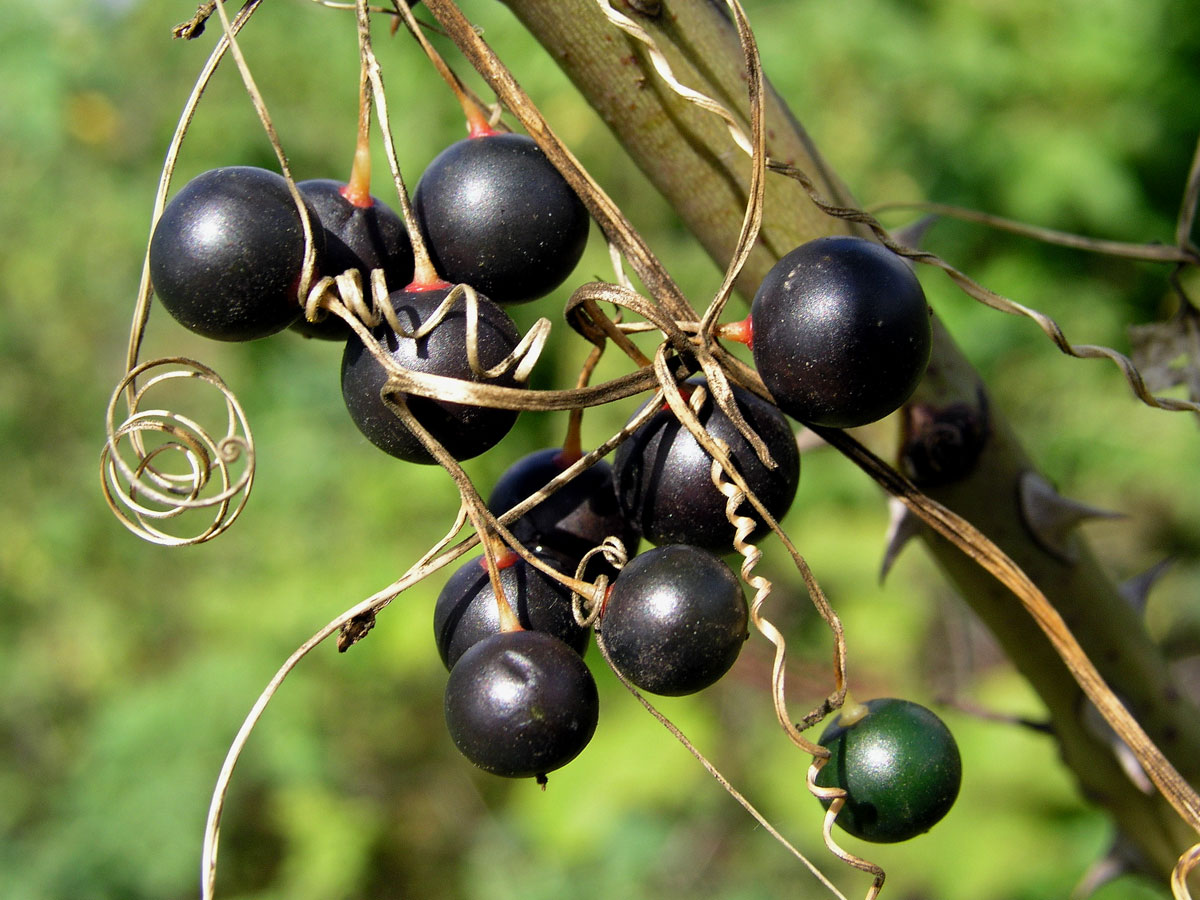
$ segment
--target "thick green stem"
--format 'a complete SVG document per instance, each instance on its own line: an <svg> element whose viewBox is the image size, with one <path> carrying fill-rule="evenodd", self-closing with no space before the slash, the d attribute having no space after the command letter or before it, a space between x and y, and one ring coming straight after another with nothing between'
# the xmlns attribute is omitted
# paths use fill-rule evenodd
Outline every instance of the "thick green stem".
<svg viewBox="0 0 1200 900"><path fill-rule="evenodd" d="M1055 605L1106 680L1180 772L1192 784L1200 783L1200 715L1173 685L1162 656L1138 618L1079 537L1072 538L1072 560L1045 550L1028 528L1018 499L1020 480L1035 469L994 402L987 400L979 377L943 329L935 327L935 349L928 376L911 402L940 410L955 403L986 412L989 427L981 455L969 473L927 493L974 523L1022 567ZM725 265L736 241L744 210L750 166L721 120L685 102L658 78L642 45L608 23L592 0L507 0L507 5L554 58L720 265ZM1148 869L1164 877L1196 836L1159 795L1143 793L1122 771L1109 746L1084 725L1085 697L1046 638L1008 592L974 562L940 538L930 535L926 541L934 557L1039 693L1048 710L1064 759L1076 775L1083 793L1112 814ZM620 7L652 35L682 82L718 100L748 124L744 87L745 73L735 30L715 0L672 0L654 18ZM738 289L748 296L782 253L815 236L851 230L845 221L821 213L798 184L782 177L769 182L761 238L741 276ZM781 100L770 92L766 111L768 155L806 171L827 201L849 207L850 198Z"/></svg>

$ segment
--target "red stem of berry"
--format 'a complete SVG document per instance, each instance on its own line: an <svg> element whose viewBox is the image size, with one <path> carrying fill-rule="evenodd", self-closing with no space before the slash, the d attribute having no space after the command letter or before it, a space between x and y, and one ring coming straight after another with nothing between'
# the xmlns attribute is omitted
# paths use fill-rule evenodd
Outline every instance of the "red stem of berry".
<svg viewBox="0 0 1200 900"><path fill-rule="evenodd" d="M341 189L342 196L355 207L366 208L373 206L374 200L370 192L370 171L371 167L369 143L367 139L368 129L360 129L360 134L354 157L351 175L349 180L345 187Z"/></svg>
<svg viewBox="0 0 1200 900"><path fill-rule="evenodd" d="M513 550L506 548L502 551L497 553L495 560L495 565L497 570L507 568L516 563L521 557ZM487 571L489 568L486 554L478 560L480 567Z"/></svg>
<svg viewBox="0 0 1200 900"><path fill-rule="evenodd" d="M568 441L563 448L554 458L554 464L564 471L584 456L579 436L576 432L573 438L569 437Z"/></svg>
<svg viewBox="0 0 1200 900"><path fill-rule="evenodd" d="M357 141L350 179L341 192L343 197L355 207L367 208L373 205L374 200L370 192L370 179L371 167L369 139L372 103L369 77L364 57L360 78L359 116Z"/></svg>
<svg viewBox="0 0 1200 900"><path fill-rule="evenodd" d="M749 349L753 350L753 324L750 316L745 319L737 322L723 323L718 325L715 330L717 337L746 345Z"/></svg>
<svg viewBox="0 0 1200 900"><path fill-rule="evenodd" d="M443 290L452 288L451 283L446 281L439 276L426 255L423 259L418 260L416 266L417 271L412 281L402 289L409 293L417 293L434 290Z"/></svg>
<svg viewBox="0 0 1200 900"><path fill-rule="evenodd" d="M499 575L500 570L515 563L519 557L514 551L500 543L494 535L484 534L481 539L485 552L481 562L488 574L497 606L500 630L504 632L520 631L524 629L506 596ZM495 563L489 566L489 556Z"/></svg>
<svg viewBox="0 0 1200 900"><path fill-rule="evenodd" d="M485 137L497 134L497 130L492 127L482 109L470 98L460 90L457 94L467 120L468 138L474 138Z"/></svg>
<svg viewBox="0 0 1200 900"><path fill-rule="evenodd" d="M488 121L483 111L467 94L461 82L441 56L425 37L419 27L414 27L410 22L410 29L429 60L455 95L462 108L467 121L468 136L473 138L485 136L496 133ZM406 18L411 19L411 13Z"/></svg>
<svg viewBox="0 0 1200 900"><path fill-rule="evenodd" d="M682 400L686 403L689 402L695 389L694 386L687 383L678 384L678 390ZM671 408L669 402L664 398L661 407L662 411L669 411Z"/></svg>

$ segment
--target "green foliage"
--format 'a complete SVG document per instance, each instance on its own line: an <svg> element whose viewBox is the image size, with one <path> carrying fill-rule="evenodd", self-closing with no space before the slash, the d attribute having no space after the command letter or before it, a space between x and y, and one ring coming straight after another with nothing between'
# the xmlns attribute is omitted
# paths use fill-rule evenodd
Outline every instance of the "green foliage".
<svg viewBox="0 0 1200 900"><path fill-rule="evenodd" d="M207 797L229 742L260 689L293 647L341 611L391 581L449 528L455 493L437 470L400 465L362 442L340 406L337 348L291 337L231 348L191 338L155 311L146 355L187 353L217 368L245 404L258 442L260 472L247 512L228 535L205 547L169 551L138 543L104 509L96 479L104 407L119 376L163 150L217 27L194 43L171 42L168 27L192 13L194 3L59 3L0 6L0 167L0 442L4 449L0 541L0 883L14 900L195 897ZM323 647L290 678L251 741L234 781L223 836L221 894L232 899L690 897L746 900L818 892L806 873L743 814L590 657L602 685L597 740L542 791L476 774L453 750L441 724L442 671L430 633L438 577L398 598L368 639L343 658ZM1170 0L935 2L763 2L749 4L769 74L864 205L926 198L1123 240L1168 240L1200 117L1200 19ZM1065 491L1131 516L1091 532L1114 571L1128 576L1170 550L1181 558L1151 606L1163 634L1190 620L1200 574L1200 490L1194 478L1194 422L1137 406L1111 367L1062 358L1030 323L979 308L935 275L923 274L932 301ZM924 697L959 687L974 704L1037 718L1037 701L991 651L923 558L906 555L883 587L876 577L886 513L874 488L831 453L806 456L799 495L786 524L845 619L856 694ZM1106 824L1076 796L1047 739L1014 726L948 712L965 759L962 798L945 825L913 843L876 852L894 897L1062 897L1107 843ZM345 177L353 148L357 75L352 18L306 2L269 2L246 34L246 48L298 177ZM1124 327L1170 311L1163 270L1082 256L946 220L927 243L984 283L1056 316L1075 340L1126 346ZM820 806L803 789L804 762L777 730L766 693L769 647L753 639L728 680L696 698L663 702L663 709L851 895L861 882L831 863L819 841ZM614 149L611 138L498 3L466 3L548 116L698 300L715 289L719 274ZM462 127L451 99L408 41L377 37L403 167L410 180ZM235 70L226 65L200 109L180 164L179 180L213 165L274 163ZM803 703L828 691L827 645L805 599L770 549L762 569L782 584L768 607L793 640L791 695ZM467 466L485 486L514 458L560 438L565 417L527 414L502 449ZM577 369L587 348L562 326L536 377L563 386ZM588 415L584 440L599 441L623 422L632 406ZM1096 900L1142 900L1158 891L1126 879L1101 890ZM588 278L610 270L596 239L578 272ZM388 184L378 146L376 185Z"/></svg>

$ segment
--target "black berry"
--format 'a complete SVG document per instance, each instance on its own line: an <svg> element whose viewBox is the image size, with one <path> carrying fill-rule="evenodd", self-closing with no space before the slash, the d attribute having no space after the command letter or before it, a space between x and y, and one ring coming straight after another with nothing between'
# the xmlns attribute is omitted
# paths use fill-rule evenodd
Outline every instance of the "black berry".
<svg viewBox="0 0 1200 900"><path fill-rule="evenodd" d="M299 182L297 186L317 218L324 233L325 247L323 273L333 277L351 269L358 269L365 298L370 302L371 292L370 278L372 269L382 269L389 290L397 290L409 284L413 277L413 253L403 221L390 207L373 197L367 196L368 205L358 205L347 198L345 183L329 179L315 179ZM335 315L314 323L301 318L294 327L306 336L345 341L351 334L349 327Z"/></svg>
<svg viewBox="0 0 1200 900"><path fill-rule="evenodd" d="M541 547L561 555L574 568L585 554L611 535L619 536L629 553L635 552L639 534L625 521L618 507L611 467L605 460L599 460L508 526L515 537L525 545ZM510 466L495 484L488 500L489 511L498 516L541 489L570 465L574 459L561 448L549 448L532 453Z"/></svg>
<svg viewBox="0 0 1200 900"><path fill-rule="evenodd" d="M483 557L476 557L463 565L448 579L435 604L434 617L434 633L441 659L448 669L475 643L502 630L497 602ZM499 560L498 573L504 594L523 628L549 633L583 654L591 631L577 624L572 613L571 590L513 553ZM554 559L548 557L547 562L556 568Z"/></svg>
<svg viewBox="0 0 1200 900"><path fill-rule="evenodd" d="M726 498L711 481L712 459L669 408L665 406L618 448L612 467L622 516L653 544L692 544L721 554L733 551L734 527L726 515ZM779 519L789 510L798 486L801 459L788 419L774 405L736 386L733 390L736 404L751 428L761 437L778 466L770 470L759 459L755 451L710 397L697 415L708 434L727 443L732 462L774 518ZM758 518L750 504L743 500L737 514ZM761 521L751 538L762 533Z"/></svg>
<svg viewBox="0 0 1200 900"><path fill-rule="evenodd" d="M350 415L361 432L380 449L402 460L428 464L435 460L380 396L388 378L386 370L355 334L347 343L342 360L342 393ZM396 334L385 322L373 332L393 361L409 370L477 382L485 380L471 369L467 352L466 301L462 296L426 335L416 339ZM409 394L406 398L411 413L459 461L479 455L497 443L516 422L517 411L454 403ZM478 299L478 357L485 370L503 361L520 341L517 328L503 310L480 295ZM394 291L389 298L404 331L410 335L431 319L449 293L448 287L421 291ZM487 383L505 386L518 386L511 374L505 374Z"/></svg>
<svg viewBox="0 0 1200 900"><path fill-rule="evenodd" d="M176 320L195 333L217 340L242 341L268 336L285 328L299 317L303 309L297 293L303 269L305 242L301 216L285 179L277 173L255 167L226 167L208 171L189 181L167 205L154 230L148 254L152 284L161 303ZM324 249L324 235L310 209L314 242L320 255Z"/></svg>
<svg viewBox="0 0 1200 900"><path fill-rule="evenodd" d="M844 726L839 715L824 732L818 742L832 754L816 778L818 786L843 788L847 793L845 804L834 821L848 833L865 840L883 843L905 841L929 830L949 812L959 792L961 780L961 758L954 738L943 722L933 712L914 702L893 698L880 698L866 702L867 714Z"/></svg>
<svg viewBox="0 0 1200 900"><path fill-rule="evenodd" d="M654 694L681 695L696 692L716 682L733 665L747 636L748 607L738 578L720 558L695 546L673 545L649 549L628 562L612 585L602 610L597 629L614 667L635 686Z"/></svg>
<svg viewBox="0 0 1200 900"><path fill-rule="evenodd" d="M542 297L566 280L582 256L589 230L589 216L579 198L532 140L525 135L493 133L459 140L436 157L421 177L414 194L414 208L437 270L447 281L468 283L498 303L519 303Z"/></svg>
<svg viewBox="0 0 1200 900"><path fill-rule="evenodd" d="M858 237L818 238L786 254L766 275L752 303L753 355L760 376L781 410L803 423L838 428L861 426L890 414L910 397L924 373L932 346L930 312L920 283L904 260L877 243Z"/></svg>
<svg viewBox="0 0 1200 900"><path fill-rule="evenodd" d="M457 747L475 766L504 777L539 777L572 761L590 741L598 720L599 695L591 673L579 655L556 637L537 631L500 632L476 643L460 658L451 671L445 693L445 716L449 734Z"/></svg>

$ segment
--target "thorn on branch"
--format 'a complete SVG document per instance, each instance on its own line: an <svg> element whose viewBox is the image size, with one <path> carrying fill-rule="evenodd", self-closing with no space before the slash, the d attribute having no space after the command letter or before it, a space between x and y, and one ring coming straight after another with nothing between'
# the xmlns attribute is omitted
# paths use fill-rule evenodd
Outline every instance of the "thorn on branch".
<svg viewBox="0 0 1200 900"><path fill-rule="evenodd" d="M1105 510L1064 497L1041 475L1033 471L1027 471L1020 477L1019 494L1021 513L1025 524L1037 543L1047 552L1066 563L1074 563L1078 552L1071 540L1075 529L1085 521L1100 518L1124 518L1123 513Z"/></svg>
<svg viewBox="0 0 1200 900"><path fill-rule="evenodd" d="M889 500L889 523L885 541L885 550L880 569L879 580L883 583L902 550L921 533L925 526L923 521L913 513L903 502L896 498Z"/></svg>
<svg viewBox="0 0 1200 900"><path fill-rule="evenodd" d="M1176 562L1175 557L1168 556L1148 569L1124 581L1119 588L1120 594L1133 608L1141 612L1145 611L1150 591L1159 580L1172 566Z"/></svg>
<svg viewBox="0 0 1200 900"><path fill-rule="evenodd" d="M1152 868L1144 857L1126 836L1118 832L1107 854L1094 862L1071 891L1070 900L1088 900L1105 885L1119 877L1130 873L1149 872Z"/></svg>
<svg viewBox="0 0 1200 900"><path fill-rule="evenodd" d="M1106 721L1093 703L1085 700L1085 705L1082 714L1085 727L1093 736L1108 746L1122 770L1139 791L1147 795L1154 793L1154 785L1134 753L1126 743Z"/></svg>

